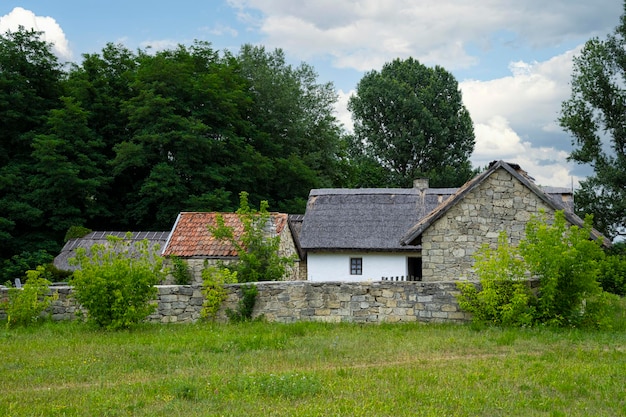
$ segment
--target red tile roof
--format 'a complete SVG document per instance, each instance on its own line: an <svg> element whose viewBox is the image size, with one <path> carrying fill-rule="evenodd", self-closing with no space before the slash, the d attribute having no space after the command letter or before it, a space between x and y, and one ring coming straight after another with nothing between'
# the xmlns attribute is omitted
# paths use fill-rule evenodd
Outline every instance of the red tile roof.
<svg viewBox="0 0 626 417"><path fill-rule="evenodd" d="M208 225L216 225L216 212L181 212L176 222L163 252L163 256L196 257L233 257L237 256L235 249L231 244L214 238L207 228ZM243 232L243 225L236 213L221 213L226 226L233 228L235 237L239 238ZM288 215L283 213L271 213L277 235L281 233L287 224Z"/></svg>

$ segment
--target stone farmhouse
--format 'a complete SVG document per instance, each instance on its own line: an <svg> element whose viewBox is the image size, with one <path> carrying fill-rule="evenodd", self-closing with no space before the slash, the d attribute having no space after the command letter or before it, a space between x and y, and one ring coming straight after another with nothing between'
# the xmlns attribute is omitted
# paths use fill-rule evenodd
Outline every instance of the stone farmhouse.
<svg viewBox="0 0 626 417"><path fill-rule="evenodd" d="M572 193L569 189L537 186L532 178L516 164L494 160L486 170L459 188L428 188L428 180L417 180L412 189L314 189L310 193L298 243L306 254L308 281L377 281L381 280L452 281L462 279L472 279L473 254L484 244L496 244L501 231L506 231L512 243L517 243L524 236L526 223L532 216L544 211L550 217L556 210L564 210L568 223L579 226L584 223L573 211ZM594 231L592 238L601 239L606 246L611 244L599 233Z"/></svg>

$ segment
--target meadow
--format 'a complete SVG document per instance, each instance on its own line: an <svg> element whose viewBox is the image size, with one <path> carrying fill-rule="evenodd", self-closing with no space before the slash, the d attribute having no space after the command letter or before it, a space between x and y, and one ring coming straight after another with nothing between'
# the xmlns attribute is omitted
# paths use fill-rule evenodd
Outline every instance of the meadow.
<svg viewBox="0 0 626 417"><path fill-rule="evenodd" d="M626 333L573 330L476 328L470 325L427 325L418 323L370 325L309 323L275 324L260 322L237 324L215 324L141 325L127 332L105 332L81 323L65 322L12 330L0 330L0 416L492 416L626 416Z"/></svg>

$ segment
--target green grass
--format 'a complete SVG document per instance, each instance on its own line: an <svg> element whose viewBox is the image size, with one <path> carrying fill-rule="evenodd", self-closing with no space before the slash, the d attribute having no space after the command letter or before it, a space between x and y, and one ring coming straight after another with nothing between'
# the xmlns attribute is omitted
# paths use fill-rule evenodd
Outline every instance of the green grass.
<svg viewBox="0 0 626 417"><path fill-rule="evenodd" d="M103 332L79 323L47 323L43 327L0 331L0 416L408 416L626 416L626 333L538 329L514 330L488 329L474 330L469 326L408 324L386 325L272 324L256 322L237 325L196 324L192 325L144 325L127 332Z"/></svg>

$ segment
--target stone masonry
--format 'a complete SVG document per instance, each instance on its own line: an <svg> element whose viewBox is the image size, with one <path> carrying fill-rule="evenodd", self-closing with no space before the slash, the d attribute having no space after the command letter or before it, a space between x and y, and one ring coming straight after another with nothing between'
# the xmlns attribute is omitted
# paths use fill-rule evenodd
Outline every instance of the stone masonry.
<svg viewBox="0 0 626 417"><path fill-rule="evenodd" d="M495 247L500 231L506 231L511 243L516 245L524 237L526 224L532 215L538 215L542 209L549 215L553 215L553 211L535 194L503 169L499 169L432 225L422 235L422 268L424 281L455 280L459 278L476 279L472 271L474 262L473 255L485 243Z"/></svg>
<svg viewBox="0 0 626 417"><path fill-rule="evenodd" d="M461 312L455 297L459 293L455 282L393 282L387 281L365 282L323 282L287 281L255 283L259 291L253 317L262 316L270 322L288 323L302 321L375 323L390 322L449 322L460 323L470 320L469 314ZM200 286L158 285L157 311L147 318L149 322L166 323L196 322L200 317L203 300ZM52 287L60 296L49 310L54 320L69 320L77 318L78 307L71 295L71 287ZM227 322L226 309L236 309L241 293L240 284L226 285L228 295L217 317L218 321ZM0 300L6 296L6 289L0 289Z"/></svg>

